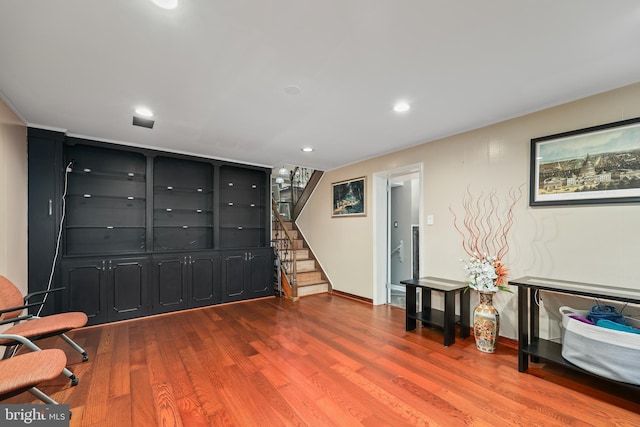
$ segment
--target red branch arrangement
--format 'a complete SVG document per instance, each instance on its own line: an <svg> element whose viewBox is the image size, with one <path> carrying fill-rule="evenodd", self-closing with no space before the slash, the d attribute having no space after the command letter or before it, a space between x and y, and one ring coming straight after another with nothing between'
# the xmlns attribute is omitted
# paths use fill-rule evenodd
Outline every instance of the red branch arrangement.
<svg viewBox="0 0 640 427"><path fill-rule="evenodd" d="M513 209L522 196L522 186L518 188L511 188L506 199L506 211L501 210L500 201L495 191L474 196L468 188L462 202L464 212L463 225L459 226L457 217L450 205L449 209L454 217L454 226L462 238L462 245L464 250L470 257L487 255L494 257L499 265L501 259L508 253L509 247L507 238L513 224Z"/></svg>

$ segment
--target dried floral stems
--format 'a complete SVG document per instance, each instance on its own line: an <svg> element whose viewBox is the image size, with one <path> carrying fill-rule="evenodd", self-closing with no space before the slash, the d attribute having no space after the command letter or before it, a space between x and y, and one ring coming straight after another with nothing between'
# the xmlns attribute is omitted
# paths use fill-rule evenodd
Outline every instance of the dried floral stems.
<svg viewBox="0 0 640 427"><path fill-rule="evenodd" d="M513 225L513 209L522 196L522 186L515 188L511 188L506 199L506 211L501 210L500 201L495 191L488 193L481 192L479 196L474 196L468 187L462 202L464 213L462 226L458 226L458 218L450 205L449 209L454 217L454 227L461 236L463 249L470 256L476 256L484 254L492 254L497 260L501 260L509 250L508 235Z"/></svg>

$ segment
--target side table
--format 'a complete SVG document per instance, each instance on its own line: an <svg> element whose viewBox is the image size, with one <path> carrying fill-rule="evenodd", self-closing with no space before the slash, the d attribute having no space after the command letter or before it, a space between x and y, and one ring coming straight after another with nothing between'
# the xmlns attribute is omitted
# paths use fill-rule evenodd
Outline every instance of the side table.
<svg viewBox="0 0 640 427"><path fill-rule="evenodd" d="M444 346L449 346L455 342L455 324L460 321L460 338L470 337L470 292L464 292L467 287L466 283L435 277L425 277L418 279L403 280L400 283L406 286L406 331L416 330L418 320L424 326L428 325L442 327L444 331ZM443 311L431 308L431 291L443 292L445 298ZM423 290L421 312L416 312L417 292L418 287ZM455 295L460 293L460 315L455 314Z"/></svg>

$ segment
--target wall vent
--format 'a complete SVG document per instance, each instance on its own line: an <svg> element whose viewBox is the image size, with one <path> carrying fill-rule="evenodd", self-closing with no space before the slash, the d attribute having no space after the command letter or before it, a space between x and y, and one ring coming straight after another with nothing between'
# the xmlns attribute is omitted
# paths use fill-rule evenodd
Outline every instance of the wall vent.
<svg viewBox="0 0 640 427"><path fill-rule="evenodd" d="M139 126L147 128L152 129L154 125L154 120L146 119L134 116L133 117L133 125L135 126Z"/></svg>

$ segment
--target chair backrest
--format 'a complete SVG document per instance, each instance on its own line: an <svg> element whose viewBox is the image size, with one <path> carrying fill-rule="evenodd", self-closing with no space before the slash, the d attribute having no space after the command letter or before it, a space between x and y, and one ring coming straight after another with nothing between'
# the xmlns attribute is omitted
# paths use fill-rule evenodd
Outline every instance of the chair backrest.
<svg viewBox="0 0 640 427"><path fill-rule="evenodd" d="M16 307L24 305L23 296L19 289L8 279L0 274L0 310ZM15 318L21 314L23 310L21 309L16 311L0 314L0 321Z"/></svg>

